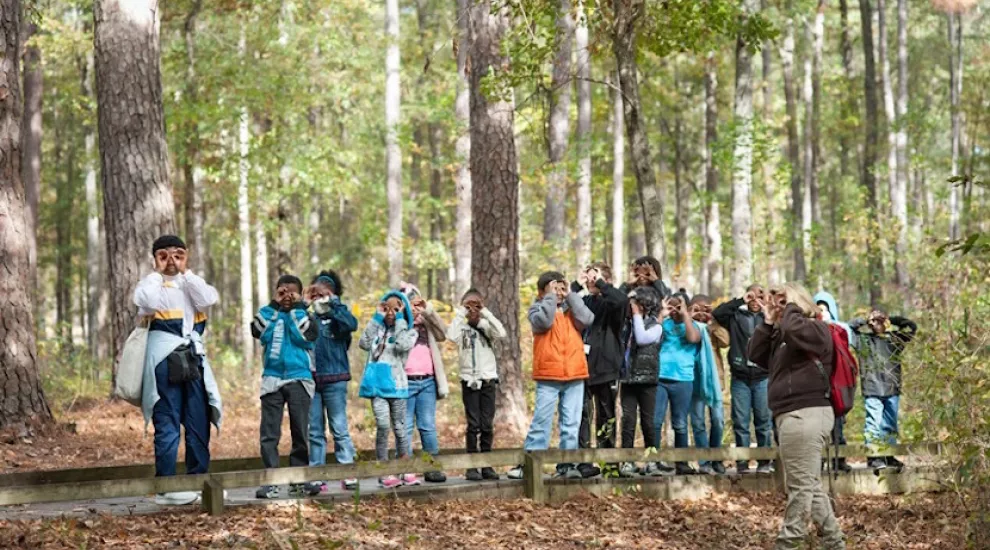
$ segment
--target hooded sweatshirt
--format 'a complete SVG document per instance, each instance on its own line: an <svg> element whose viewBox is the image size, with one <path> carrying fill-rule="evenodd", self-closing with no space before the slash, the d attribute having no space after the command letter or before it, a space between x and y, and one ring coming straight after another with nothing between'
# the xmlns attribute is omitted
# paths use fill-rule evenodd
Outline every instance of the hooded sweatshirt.
<svg viewBox="0 0 990 550"><path fill-rule="evenodd" d="M408 399L408 380L405 371L405 363L409 352L417 342L418 334L413 325L413 316L412 309L405 295L393 289L381 297L381 302L393 297L400 299L404 307L397 313L393 327L386 326L381 312L377 312L367 326L359 341L359 347L369 353L359 392L360 397L369 398Z"/></svg>
<svg viewBox="0 0 990 550"><path fill-rule="evenodd" d="M900 395L902 382L902 369L900 357L906 343L912 340L917 329L917 325L909 319L895 316L890 318L893 330L876 335L863 319L855 319L849 325L858 332L862 329L866 331L858 334L856 349L860 359L861 369L862 390L864 397L887 397Z"/></svg>
<svg viewBox="0 0 990 550"><path fill-rule="evenodd" d="M503 325L488 308L483 308L477 325L473 326L468 322L466 309L458 306L454 318L447 331L447 339L455 343L459 351L460 379L471 389L480 389L485 381L498 381L497 362L492 343L506 337L507 333Z"/></svg>
<svg viewBox="0 0 990 550"><path fill-rule="evenodd" d="M406 376L426 376L433 375L438 399L444 399L449 393L448 381L446 375L441 351L438 343L446 340L446 325L435 310L432 304L427 301L425 311L418 316L414 317L414 326L418 335L417 344L410 350L406 365ZM410 301L422 295L417 287L409 283L402 282L399 287Z"/></svg>
<svg viewBox="0 0 990 550"><path fill-rule="evenodd" d="M825 321L836 324L843 328L847 333L849 343L851 347L855 347L856 343L856 336L854 332L847 323L841 321L839 313L839 309L836 301L832 294L826 291L819 291L813 298L817 305L826 305L831 319Z"/></svg>
<svg viewBox="0 0 990 550"><path fill-rule="evenodd" d="M744 381L756 381L766 379L768 375L767 371L750 358L748 351L750 341L757 327L764 324L764 312L751 312L742 297L724 303L715 308L712 314L716 322L729 331L729 342L728 360L732 377Z"/></svg>
<svg viewBox="0 0 990 550"><path fill-rule="evenodd" d="M595 285L601 291L598 295L589 294L583 298L583 302L594 315L594 321L584 332L584 341L587 346L589 374L588 385L610 383L618 379L624 358L622 339L623 326L625 322L628 299L625 293L600 278Z"/></svg>

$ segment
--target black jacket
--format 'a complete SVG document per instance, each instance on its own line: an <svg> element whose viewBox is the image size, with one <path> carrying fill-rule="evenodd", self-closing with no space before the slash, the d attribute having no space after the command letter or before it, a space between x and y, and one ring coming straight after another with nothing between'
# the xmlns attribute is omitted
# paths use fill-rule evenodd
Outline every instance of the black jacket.
<svg viewBox="0 0 990 550"><path fill-rule="evenodd" d="M850 327L856 334L855 348L860 362L863 397L889 397L901 394L902 370L900 355L906 343L912 340L918 327L913 321L903 317L891 317L890 321L896 330L879 335L872 332L864 319L855 319L850 322ZM867 332L859 332L862 327L866 327Z"/></svg>
<svg viewBox="0 0 990 550"><path fill-rule="evenodd" d="M584 343L590 347L587 358L589 371L588 386L612 382L618 379L624 356L622 337L623 326L625 322L628 300L625 294L600 278L596 283L596 287L601 290L599 295L588 295L583 298L584 303L594 314L594 322L584 332Z"/></svg>
<svg viewBox="0 0 990 550"><path fill-rule="evenodd" d="M659 373L659 355L661 343L660 339L652 344L638 345L633 337L629 339L629 363L624 381L625 384L638 385L657 385ZM648 316L644 321L644 328L648 330L657 324L657 319ZM626 335L632 335L633 331L631 320L626 326Z"/></svg>
<svg viewBox="0 0 990 550"><path fill-rule="evenodd" d="M658 293L661 299L669 298L672 294L672 292L663 281L659 279L653 283L652 286ZM619 290L623 295L627 295L632 289L627 283L623 283L619 288Z"/></svg>
<svg viewBox="0 0 990 550"><path fill-rule="evenodd" d="M767 370L750 360L748 351L749 343L757 327L764 324L764 316L763 312L753 313L747 308L743 299L739 298L721 304L712 313L715 320L729 331L730 343L728 354L728 360L732 377L745 381L753 381L765 379L769 374Z"/></svg>

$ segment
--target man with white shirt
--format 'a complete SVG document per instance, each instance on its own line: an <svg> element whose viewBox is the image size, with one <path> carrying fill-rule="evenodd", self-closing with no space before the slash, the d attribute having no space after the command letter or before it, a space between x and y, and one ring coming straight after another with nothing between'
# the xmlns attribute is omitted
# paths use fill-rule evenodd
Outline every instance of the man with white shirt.
<svg viewBox="0 0 990 550"><path fill-rule="evenodd" d="M200 474L208 472L210 457L209 447L211 422L219 429L222 409L218 388L204 350L202 335L205 328L208 308L218 301L218 292L201 277L187 270L187 247L178 236L166 235L156 239L153 245L154 272L144 277L135 288L134 299L143 322L147 322L149 329L142 388L142 406L146 424L151 420L155 430L154 441L156 476L175 476L181 425L185 430L186 474ZM156 503L180 505L195 502L200 495L195 492L177 492L156 495Z"/></svg>

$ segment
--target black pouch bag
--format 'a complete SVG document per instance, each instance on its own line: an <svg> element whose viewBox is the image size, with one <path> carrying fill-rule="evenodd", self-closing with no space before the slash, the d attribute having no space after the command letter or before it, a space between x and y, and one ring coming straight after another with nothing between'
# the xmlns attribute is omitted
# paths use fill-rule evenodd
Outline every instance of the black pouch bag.
<svg viewBox="0 0 990 550"><path fill-rule="evenodd" d="M199 380L202 377L200 369L201 362L199 357L192 346L186 344L176 348L167 358L168 379L170 383L177 384Z"/></svg>

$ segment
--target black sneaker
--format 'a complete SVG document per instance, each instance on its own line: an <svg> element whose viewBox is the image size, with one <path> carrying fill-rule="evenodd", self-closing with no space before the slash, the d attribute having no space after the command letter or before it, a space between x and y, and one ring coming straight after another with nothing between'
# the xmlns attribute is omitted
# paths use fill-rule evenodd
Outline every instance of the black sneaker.
<svg viewBox="0 0 990 550"><path fill-rule="evenodd" d="M741 475L751 473L749 462L737 462L737 473Z"/></svg>
<svg viewBox="0 0 990 550"><path fill-rule="evenodd" d="M715 472L711 464L706 463L702 463L704 464L700 464L698 470L697 469L698 474L707 475L715 475Z"/></svg>
<svg viewBox="0 0 990 550"><path fill-rule="evenodd" d="M720 475L726 475L726 468L722 462L712 462L711 466L715 474Z"/></svg>
<svg viewBox="0 0 990 550"><path fill-rule="evenodd" d="M491 467L484 467L481 472L483 479L488 480L499 480L501 475L497 472Z"/></svg>
<svg viewBox="0 0 990 550"><path fill-rule="evenodd" d="M429 471L424 474L425 481L432 483L441 483L446 482L447 478L444 472L438 471Z"/></svg>
<svg viewBox="0 0 990 550"><path fill-rule="evenodd" d="M686 463L676 463L675 468L676 475L680 476L685 475L695 475L698 473L696 470Z"/></svg>
<svg viewBox="0 0 990 550"><path fill-rule="evenodd" d="M869 457L867 467L873 470L875 474L879 474L879 472L887 468L888 465L885 459L881 457Z"/></svg>
<svg viewBox="0 0 990 550"><path fill-rule="evenodd" d="M850 473L852 471L852 467L848 464L846 458L838 458L833 461L833 469L838 472L846 473Z"/></svg>
<svg viewBox="0 0 990 550"><path fill-rule="evenodd" d="M309 496L308 492L306 488L305 484L290 484L289 489L289 496L297 498L300 497Z"/></svg>
<svg viewBox="0 0 990 550"><path fill-rule="evenodd" d="M885 457L886 466L892 469L899 473L905 468L905 464L892 456Z"/></svg>
<svg viewBox="0 0 990 550"><path fill-rule="evenodd" d="M469 481L482 481L483 477L480 471L474 467L470 469L466 470L465 478Z"/></svg>
<svg viewBox="0 0 990 550"><path fill-rule="evenodd" d="M775 468L773 462L767 462L758 466L757 471L758 474L771 474L775 472Z"/></svg>
<svg viewBox="0 0 990 550"><path fill-rule="evenodd" d="M280 497L280 487L273 485L267 485L259 488L256 492L256 498L261 499L274 499Z"/></svg>
<svg viewBox="0 0 990 550"><path fill-rule="evenodd" d="M577 466L578 471L581 475L582 478L586 479L595 477L601 474L601 469L597 466L587 463L582 463Z"/></svg>

